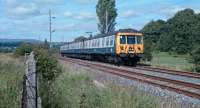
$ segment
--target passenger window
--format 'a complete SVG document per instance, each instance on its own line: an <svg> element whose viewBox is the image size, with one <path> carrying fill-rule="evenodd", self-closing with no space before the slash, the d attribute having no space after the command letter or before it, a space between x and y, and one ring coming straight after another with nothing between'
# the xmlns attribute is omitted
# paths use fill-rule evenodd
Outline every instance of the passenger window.
<svg viewBox="0 0 200 108"><path fill-rule="evenodd" d="M105 39L104 37L102 40L102 47L104 47Z"/></svg>
<svg viewBox="0 0 200 108"><path fill-rule="evenodd" d="M107 37L106 40L106 46L109 46L109 37Z"/></svg>
<svg viewBox="0 0 200 108"><path fill-rule="evenodd" d="M110 46L112 46L114 41L113 38L113 36L111 36L110 39Z"/></svg>
<svg viewBox="0 0 200 108"><path fill-rule="evenodd" d="M95 45L95 41L93 39L92 41L92 47L96 46Z"/></svg>
<svg viewBox="0 0 200 108"><path fill-rule="evenodd" d="M100 42L98 38L97 43L97 47L99 47L99 42Z"/></svg>
<svg viewBox="0 0 200 108"><path fill-rule="evenodd" d="M95 47L97 47L97 38L95 41Z"/></svg>

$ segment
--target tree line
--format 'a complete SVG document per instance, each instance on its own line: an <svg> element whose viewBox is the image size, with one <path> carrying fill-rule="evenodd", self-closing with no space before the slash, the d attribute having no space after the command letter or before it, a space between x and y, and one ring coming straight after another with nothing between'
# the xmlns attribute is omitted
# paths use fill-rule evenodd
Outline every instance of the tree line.
<svg viewBox="0 0 200 108"><path fill-rule="evenodd" d="M178 12L171 18L166 21L162 20L152 21L145 25L143 29L140 31L144 33L145 47L146 53L149 60L151 59L151 52L154 51L168 52L170 53L182 55L189 55L190 59L190 61L196 65L196 67L200 67L200 18L200 14L195 13L194 10L190 9L185 9L183 10Z"/></svg>

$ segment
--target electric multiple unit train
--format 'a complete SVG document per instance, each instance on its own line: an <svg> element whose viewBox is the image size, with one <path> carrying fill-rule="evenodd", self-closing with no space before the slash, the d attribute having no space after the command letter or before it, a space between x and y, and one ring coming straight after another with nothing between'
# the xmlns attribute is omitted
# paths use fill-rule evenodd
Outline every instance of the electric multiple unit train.
<svg viewBox="0 0 200 108"><path fill-rule="evenodd" d="M136 30L132 29L121 29L121 30L106 34L100 34L90 38L81 40L79 41L66 43L65 45L61 46L60 50L60 54L63 56L92 60L97 60L119 64L121 63L133 65L136 65L139 60L140 62L140 59L143 53L144 53L143 34Z"/></svg>

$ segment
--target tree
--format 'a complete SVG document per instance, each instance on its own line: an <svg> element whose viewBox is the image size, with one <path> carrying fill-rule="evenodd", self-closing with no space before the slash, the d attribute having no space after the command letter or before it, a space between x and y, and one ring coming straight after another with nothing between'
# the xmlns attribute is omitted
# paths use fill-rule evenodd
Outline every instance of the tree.
<svg viewBox="0 0 200 108"><path fill-rule="evenodd" d="M103 34L111 32L115 30L115 26L116 24L115 20L117 16L117 9L115 7L115 0L99 0L97 5L96 7L96 11L99 21L98 27L99 31Z"/></svg>
<svg viewBox="0 0 200 108"><path fill-rule="evenodd" d="M80 36L76 38L75 37L74 42L83 41L87 39L87 38L83 36Z"/></svg>
<svg viewBox="0 0 200 108"><path fill-rule="evenodd" d="M148 42L148 40L143 41L145 42L144 48L145 50L144 49L144 54L142 59L145 61L151 61L153 57L152 52L153 54L152 42Z"/></svg>
<svg viewBox="0 0 200 108"><path fill-rule="evenodd" d="M200 18L199 14L195 14L195 12L191 9L184 9L184 10L177 12L174 17L173 17L166 21L166 22L161 20L153 21L152 21L146 25L144 27L141 31L143 32L145 36L145 40L149 40L147 41L152 43L151 44L154 50L156 50L155 49L160 51L171 52L179 54L187 54L191 52L194 48L194 46L196 43L200 43L200 37L199 39L200 34L200 30L199 32L200 26Z"/></svg>
<svg viewBox="0 0 200 108"><path fill-rule="evenodd" d="M171 28L169 33L167 34L170 36L172 36L171 39L174 43L173 47L173 51L179 54L186 54L190 52L191 52L192 48L192 43L191 45L194 35L193 37L193 33L197 33L195 32L199 30L193 31L194 26L195 28L198 21L199 22L193 10L191 9L185 9L175 14L175 16L167 21L167 24L168 22L170 28Z"/></svg>
<svg viewBox="0 0 200 108"><path fill-rule="evenodd" d="M191 61L194 65L194 67L195 71L200 72L200 45L196 45L196 47L191 53Z"/></svg>
<svg viewBox="0 0 200 108"><path fill-rule="evenodd" d="M25 55L27 53L31 53L31 52L33 49L33 44L27 43L23 43L18 47L16 49L15 54L18 55Z"/></svg>
<svg viewBox="0 0 200 108"><path fill-rule="evenodd" d="M49 49L49 47L50 47L48 42L46 38L43 45L44 49Z"/></svg>
<svg viewBox="0 0 200 108"><path fill-rule="evenodd" d="M158 20L156 21L152 21L146 25L144 27L141 31L143 34L144 32L144 40L149 40L145 42L149 42L147 43L152 46L152 49L157 49L159 48L159 44L158 43L160 40L162 34L166 31L168 30L165 28L165 24L166 22L162 20Z"/></svg>

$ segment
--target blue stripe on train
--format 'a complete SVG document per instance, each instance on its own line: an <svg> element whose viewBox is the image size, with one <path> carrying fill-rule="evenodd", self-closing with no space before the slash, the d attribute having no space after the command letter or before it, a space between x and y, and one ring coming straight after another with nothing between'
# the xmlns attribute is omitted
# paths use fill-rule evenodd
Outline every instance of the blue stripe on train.
<svg viewBox="0 0 200 108"><path fill-rule="evenodd" d="M61 53L77 53L80 54L78 53L83 54L115 54L116 50L115 52L115 47L108 47L106 48L99 48L85 49L76 49L66 50L62 50Z"/></svg>

